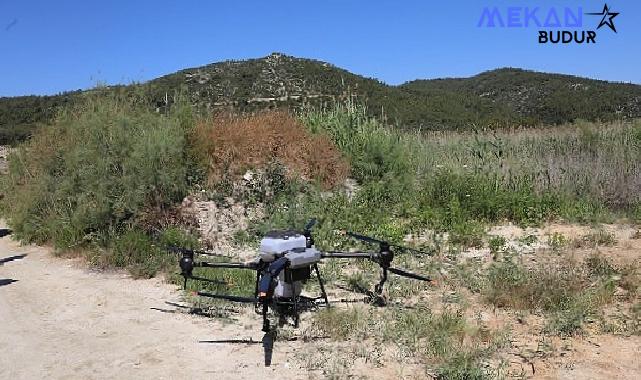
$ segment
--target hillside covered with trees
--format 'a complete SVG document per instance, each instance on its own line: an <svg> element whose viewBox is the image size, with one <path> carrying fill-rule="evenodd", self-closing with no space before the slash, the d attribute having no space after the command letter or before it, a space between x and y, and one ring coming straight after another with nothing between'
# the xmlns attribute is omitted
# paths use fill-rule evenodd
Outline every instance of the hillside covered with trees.
<svg viewBox="0 0 641 380"><path fill-rule="evenodd" d="M641 86L601 81L565 75L543 73L507 68L485 72L470 78L416 80L397 86L391 86L376 80L357 75L328 63L275 53L263 58L240 61L226 61L195 68L190 68L152 80L147 83L108 87L132 93L142 93L151 100L149 106L161 110L167 98L170 102L176 93L181 92L201 111L231 110L235 112L252 112L260 109L285 107L291 109L328 106L350 99L366 105L369 113L380 117L389 124L408 129L419 128L423 130L489 128L567 123L580 119L589 121L627 119L641 116ZM65 93L53 96L26 96L0 99L0 144L10 144L25 138L40 124L50 122L61 107L86 95L90 90Z"/></svg>

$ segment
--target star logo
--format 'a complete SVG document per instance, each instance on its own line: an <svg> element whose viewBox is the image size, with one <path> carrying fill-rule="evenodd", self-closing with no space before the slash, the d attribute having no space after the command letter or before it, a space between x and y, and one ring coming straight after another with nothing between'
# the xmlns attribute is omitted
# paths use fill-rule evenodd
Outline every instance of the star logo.
<svg viewBox="0 0 641 380"><path fill-rule="evenodd" d="M603 11L600 13L587 13L585 14L592 15L597 15L602 16L602 18L597 28L598 29L602 27L603 25L607 25L610 29L616 33L617 33L616 28L613 21L614 18L619 15L619 12L610 12L610 10L607 4L607 2L604 6Z"/></svg>

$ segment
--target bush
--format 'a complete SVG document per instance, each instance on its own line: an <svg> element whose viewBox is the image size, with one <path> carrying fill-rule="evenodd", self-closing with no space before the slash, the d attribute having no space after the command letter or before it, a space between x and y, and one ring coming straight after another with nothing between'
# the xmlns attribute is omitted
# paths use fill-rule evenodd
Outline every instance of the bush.
<svg viewBox="0 0 641 380"><path fill-rule="evenodd" d="M228 177L238 177L248 170L264 169L273 163L278 163L287 169L290 178L302 178L318 182L327 189L343 182L349 173L349 167L341 153L326 136L310 135L296 118L283 111L266 111L253 116L237 117L217 117L210 121L198 122L191 139L192 143L209 169L210 183L215 184Z"/></svg>
<svg viewBox="0 0 641 380"><path fill-rule="evenodd" d="M536 267L529 269L508 259L503 261L493 263L488 270L482 291L487 301L498 307L510 307L518 310L541 311L549 313L548 331L554 332L560 335L572 335L578 332L587 318L596 314L601 306L612 301L616 284L614 274L619 272L604 257L593 254L582 263L568 262Z"/></svg>
<svg viewBox="0 0 641 380"><path fill-rule="evenodd" d="M387 178L413 177L411 158L412 152L408 150L404 140L405 136L385 127L376 119L369 117L364 107L352 104L346 106L338 105L334 108L317 111L307 111L300 116L303 122L313 134L329 135L338 148L346 154L349 159L352 170L352 176L361 183L380 180Z"/></svg>
<svg viewBox="0 0 641 380"><path fill-rule="evenodd" d="M472 220L472 221L453 224L450 234L450 242L455 245L459 245L466 248L469 247L479 248L483 246L483 238L485 235L485 230L482 224Z"/></svg>
<svg viewBox="0 0 641 380"><path fill-rule="evenodd" d="M115 96L89 97L83 104L62 112L53 126L39 129L33 138L21 146L10 158L9 174L4 178L2 207L18 238L26 241L40 243L49 241L59 248L64 249L91 242L107 245L109 239L135 226L137 218L148 210L164 210L183 198L187 189L188 163L186 157L185 125L180 118L170 115L161 115L137 106L138 99Z"/></svg>
<svg viewBox="0 0 641 380"><path fill-rule="evenodd" d="M488 242L490 250L491 253L495 255L500 252L504 249L507 242L506 238L502 236L492 236L489 240Z"/></svg>
<svg viewBox="0 0 641 380"><path fill-rule="evenodd" d="M548 244L552 250L553 252L557 252L557 253L561 251L567 247L569 243L569 241L567 237L561 233L555 232L548 239Z"/></svg>

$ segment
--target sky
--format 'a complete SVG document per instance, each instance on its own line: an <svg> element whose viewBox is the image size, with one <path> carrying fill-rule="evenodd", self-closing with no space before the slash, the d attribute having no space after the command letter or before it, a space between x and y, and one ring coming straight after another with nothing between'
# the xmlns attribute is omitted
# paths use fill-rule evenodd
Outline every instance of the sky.
<svg viewBox="0 0 641 380"><path fill-rule="evenodd" d="M601 12L605 2L596 0L538 1L472 0L460 1L400 0L396 1L324 0L201 1L93 0L0 0L0 96L41 95L93 87L97 84L122 84L145 81L183 69L225 60L262 57L274 52L326 61L357 74L375 78L393 85L416 79L447 77L466 77L499 67L517 67L540 71L562 73L614 81L641 83L641 2L634 0L607 0L611 12L621 13L613 19L617 33L604 26L598 30L597 44L538 44L538 27L520 28L478 27L484 7L498 7L505 17L507 7L539 7L546 10L552 5L562 12L564 7L582 7L584 12ZM584 29L595 29L602 17L584 15Z"/></svg>

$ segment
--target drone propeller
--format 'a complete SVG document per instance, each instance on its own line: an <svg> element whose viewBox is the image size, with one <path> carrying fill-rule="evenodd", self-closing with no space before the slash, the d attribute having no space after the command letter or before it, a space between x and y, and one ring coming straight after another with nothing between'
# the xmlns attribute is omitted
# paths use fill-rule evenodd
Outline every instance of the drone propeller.
<svg viewBox="0 0 641 380"><path fill-rule="evenodd" d="M317 222L317 219L315 218L311 218L305 226L304 231L305 236L306 236L311 233L311 229L314 227Z"/></svg>
<svg viewBox="0 0 641 380"><path fill-rule="evenodd" d="M172 246L167 246L167 250L171 252L186 255L192 258L196 255L202 255L216 257L231 258L227 256L218 253L199 250L195 250L182 247Z"/></svg>
<svg viewBox="0 0 641 380"><path fill-rule="evenodd" d="M390 268L387 268L390 272L400 276L407 277L413 279L429 282L433 280L432 279L421 275L406 271L407 270L392 267L388 267Z"/></svg>
<svg viewBox="0 0 641 380"><path fill-rule="evenodd" d="M182 255L180 259L179 264L183 278L183 288L187 289L187 279L196 280L202 282L206 282L221 285L228 284L224 281L218 280L195 276L193 274L193 270L195 267L216 268L243 269L256 269L258 264L253 262L243 263L230 263L226 262L222 263L214 263L202 261L196 262L194 258L196 254L220 257L227 257L227 256L210 252L194 250L173 246L168 246L167 250L174 253L178 253Z"/></svg>
<svg viewBox="0 0 641 380"><path fill-rule="evenodd" d="M313 218L308 221L304 228L303 235L305 236L306 240L306 244L307 248L311 248L314 244L314 240L311 231L314 226L317 222L318 221L314 218Z"/></svg>
<svg viewBox="0 0 641 380"><path fill-rule="evenodd" d="M195 293L199 296L201 296L216 299L221 299L230 301L234 302L245 303L257 303L259 299L255 298L245 297L240 296L226 295L215 294L203 291L199 291Z"/></svg>
<svg viewBox="0 0 641 380"><path fill-rule="evenodd" d="M363 235L348 231L343 231L340 232L343 234L364 242L375 244L385 244L386 242L375 238Z"/></svg>
<svg viewBox="0 0 641 380"><path fill-rule="evenodd" d="M340 232L345 235L349 236L355 239L369 243L381 245L379 246L384 247L391 247L409 252L412 252L419 255L426 255L430 257L431 253L404 246L396 244L390 244L389 242L378 239L360 234L344 230Z"/></svg>

